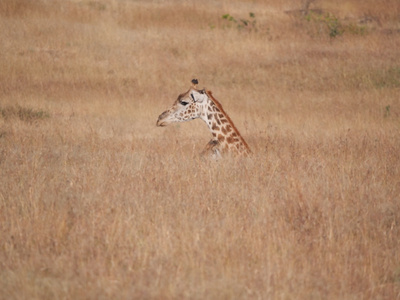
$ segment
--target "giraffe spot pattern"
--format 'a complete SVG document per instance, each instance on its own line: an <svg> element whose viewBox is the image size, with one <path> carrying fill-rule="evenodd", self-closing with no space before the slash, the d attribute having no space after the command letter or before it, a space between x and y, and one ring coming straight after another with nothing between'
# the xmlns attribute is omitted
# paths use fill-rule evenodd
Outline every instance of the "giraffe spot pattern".
<svg viewBox="0 0 400 300"><path fill-rule="evenodd" d="M220 129L219 126L218 126L214 123L213 122L212 130L219 130Z"/></svg>
<svg viewBox="0 0 400 300"><path fill-rule="evenodd" d="M230 137L227 137L227 141L230 145L231 144L235 141L234 140L232 136L228 136Z"/></svg>

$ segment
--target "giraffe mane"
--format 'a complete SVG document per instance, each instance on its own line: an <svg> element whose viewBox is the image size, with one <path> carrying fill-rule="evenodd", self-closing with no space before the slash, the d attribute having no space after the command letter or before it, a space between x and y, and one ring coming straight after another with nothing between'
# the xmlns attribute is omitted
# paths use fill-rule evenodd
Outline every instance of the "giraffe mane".
<svg viewBox="0 0 400 300"><path fill-rule="evenodd" d="M244 139L241 135L238 130L229 116L225 111L219 101L215 99L213 95L212 96L212 91L208 90L204 90L209 97L217 107L225 116L228 120L234 131L240 139L243 144L249 152L251 151L248 145Z"/></svg>

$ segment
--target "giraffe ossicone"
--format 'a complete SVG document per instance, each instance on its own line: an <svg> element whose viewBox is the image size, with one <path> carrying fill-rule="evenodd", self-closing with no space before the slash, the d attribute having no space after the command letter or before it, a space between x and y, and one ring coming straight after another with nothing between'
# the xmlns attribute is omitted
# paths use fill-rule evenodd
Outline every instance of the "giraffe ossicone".
<svg viewBox="0 0 400 300"><path fill-rule="evenodd" d="M179 95L177 99L170 108L161 114L158 119L156 125L161 127L166 126L172 123L189 121L199 118L203 120L207 125L212 134L212 138L203 151L202 154L210 153L214 157L219 158L224 153L231 153L249 155L251 151L247 144L229 117L223 109L221 105L212 95L211 91L197 89L198 79L193 79L191 88L186 92Z"/></svg>

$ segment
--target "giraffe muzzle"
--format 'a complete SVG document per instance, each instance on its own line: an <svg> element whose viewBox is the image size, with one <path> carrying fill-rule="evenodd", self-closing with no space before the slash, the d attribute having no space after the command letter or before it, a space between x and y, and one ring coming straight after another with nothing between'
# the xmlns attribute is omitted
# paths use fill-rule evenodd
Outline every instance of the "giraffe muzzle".
<svg viewBox="0 0 400 300"><path fill-rule="evenodd" d="M168 124L166 124L162 122L161 123L159 119L156 124L157 127L164 127Z"/></svg>
<svg viewBox="0 0 400 300"><path fill-rule="evenodd" d="M163 112L160 116L159 116L157 121L156 126L161 127L167 126L168 124L165 120L168 115L168 111Z"/></svg>

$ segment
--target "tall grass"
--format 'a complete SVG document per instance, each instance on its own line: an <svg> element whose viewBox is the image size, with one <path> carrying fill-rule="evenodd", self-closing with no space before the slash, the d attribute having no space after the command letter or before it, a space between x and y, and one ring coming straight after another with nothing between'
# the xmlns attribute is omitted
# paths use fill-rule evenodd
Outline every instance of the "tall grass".
<svg viewBox="0 0 400 300"><path fill-rule="evenodd" d="M400 42L397 1L389 0L379 5L372 1L351 1L335 6L329 1L315 1L310 7L334 14L344 24L359 26L359 20L374 11L381 24L371 22L365 34L344 33L333 39L303 18L284 12L302 8L290 1L276 3L223 1L188 2L76 1L19 1L0 2L0 184L0 299L7 299L303 299L396 299L400 297L400 223L399 56ZM201 120L156 129L156 118L180 93L185 92L194 76L220 101L252 149L253 156L245 158L228 157L215 163L198 155L211 137ZM223 14L246 19L251 11L255 13L257 31L225 26Z"/></svg>

